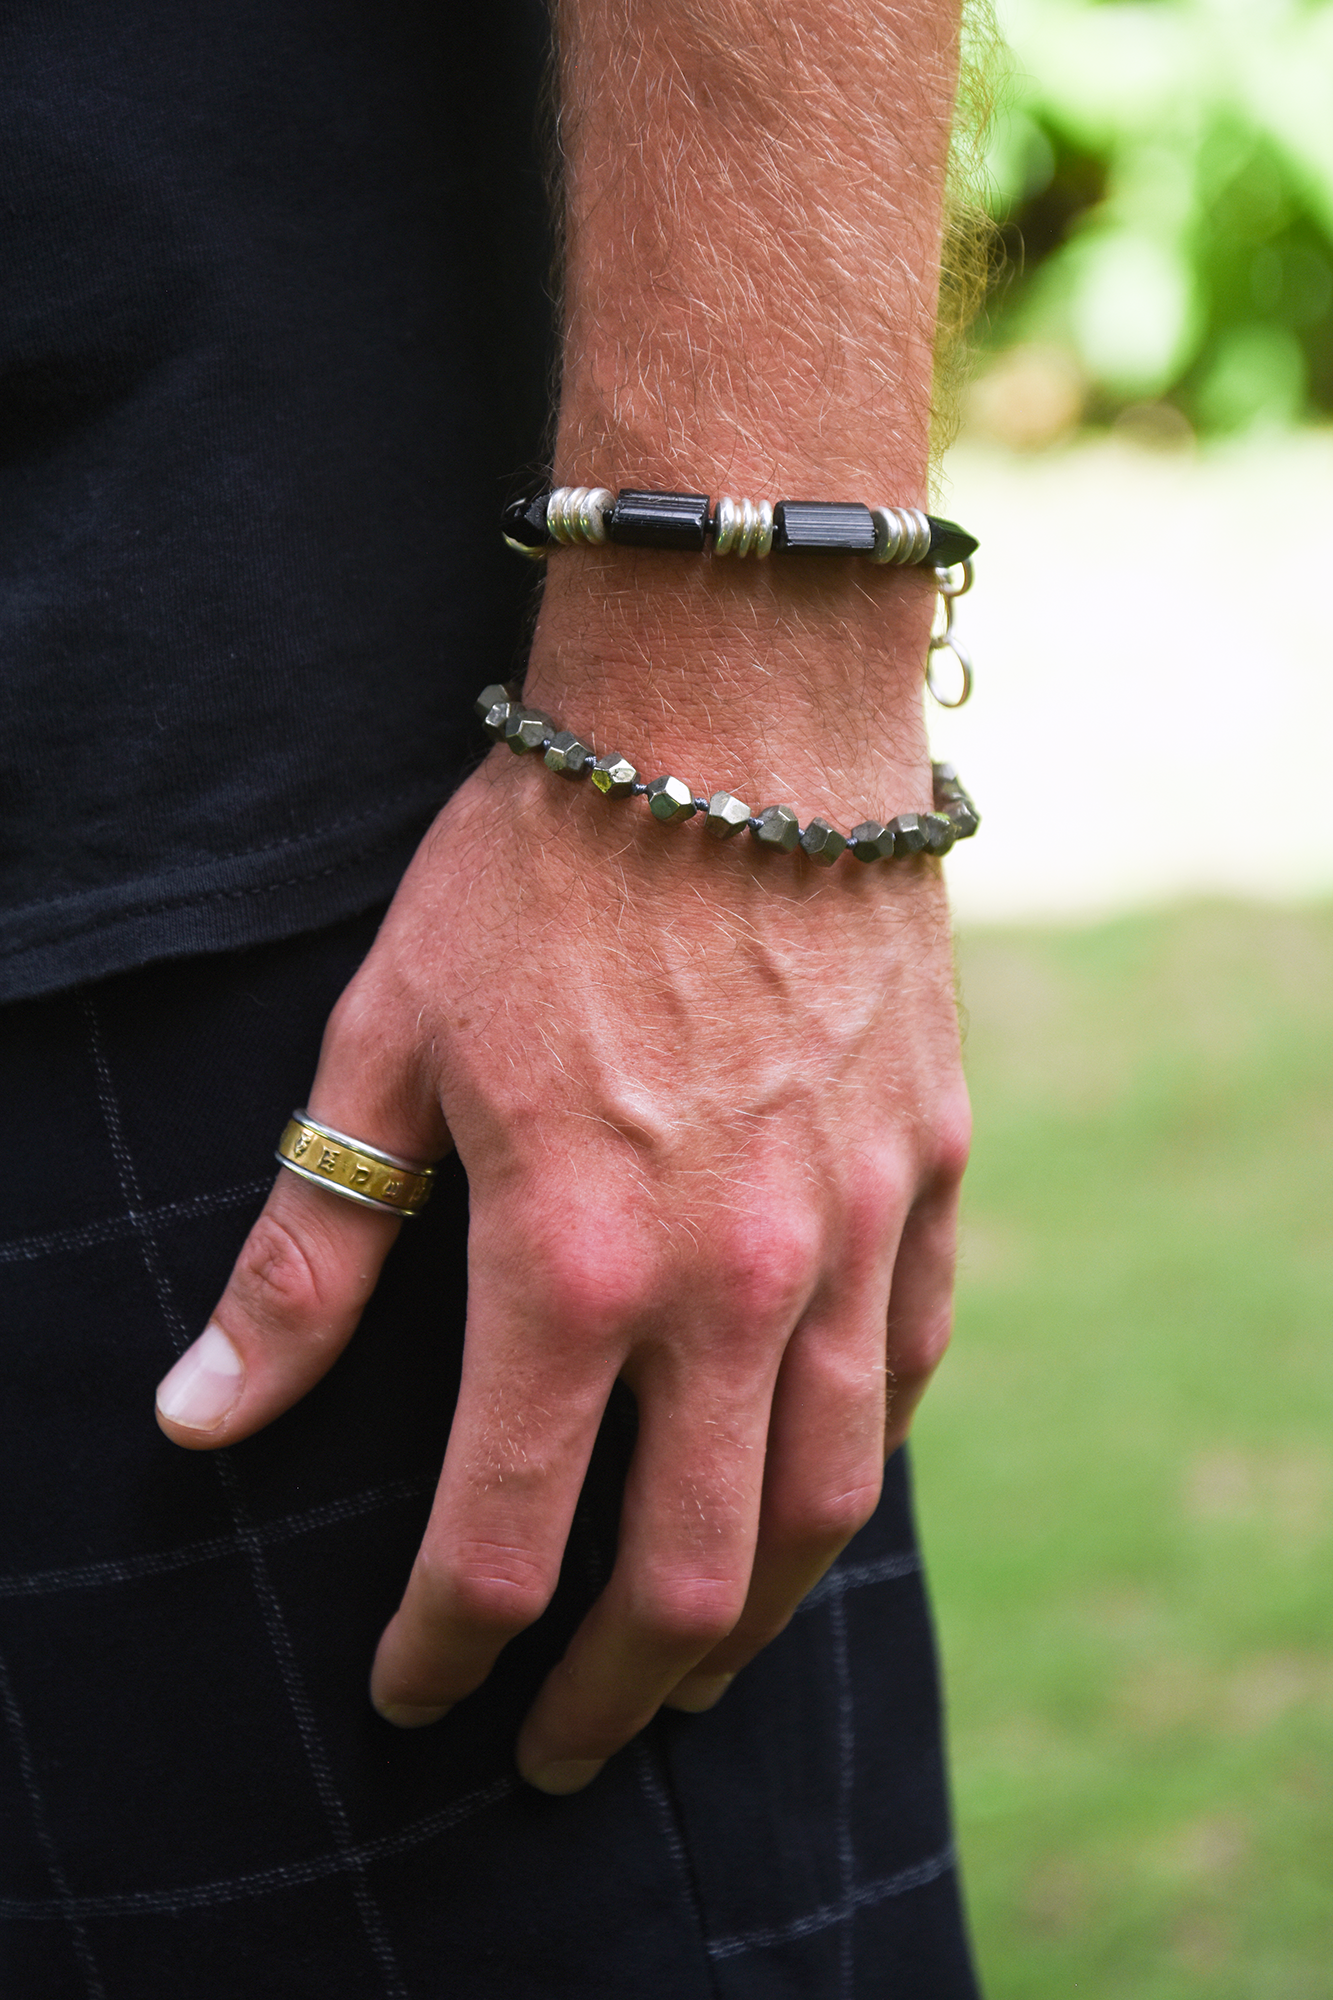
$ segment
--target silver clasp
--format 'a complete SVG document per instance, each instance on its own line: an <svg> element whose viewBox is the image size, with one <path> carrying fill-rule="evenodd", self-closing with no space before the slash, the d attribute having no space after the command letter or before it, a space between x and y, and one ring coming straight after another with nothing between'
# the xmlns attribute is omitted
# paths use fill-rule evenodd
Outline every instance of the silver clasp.
<svg viewBox="0 0 1333 2000"><path fill-rule="evenodd" d="M973 671L969 655L962 648L954 635L955 601L969 592L974 580L973 562L969 558L953 568L937 567L935 573L938 595L944 614L943 625L931 629L926 672L927 687L937 704L948 709L961 708L969 699L973 685ZM954 657L961 675L960 690L952 699L942 693L935 674L936 654L949 651ZM956 577L955 570L961 570L961 577Z"/></svg>

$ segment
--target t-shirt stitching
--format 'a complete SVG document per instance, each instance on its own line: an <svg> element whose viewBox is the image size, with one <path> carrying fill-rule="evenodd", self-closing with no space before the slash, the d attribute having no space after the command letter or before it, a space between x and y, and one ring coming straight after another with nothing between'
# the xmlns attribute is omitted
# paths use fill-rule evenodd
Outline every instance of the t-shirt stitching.
<svg viewBox="0 0 1333 2000"><path fill-rule="evenodd" d="M403 837L400 829L359 850L337 863L277 882L255 884L243 888L202 891L108 912L75 927L63 930L57 937L36 942L2 954L4 962L15 963L34 953L49 952L93 931L115 928L136 920L175 909L200 907L223 900L240 900L300 886L345 872L353 864L397 843Z"/></svg>
<svg viewBox="0 0 1333 2000"><path fill-rule="evenodd" d="M315 827L304 833L243 849L226 851L210 855L207 862L193 865L214 865L274 853L286 847L304 846L341 830L361 824L388 809L409 801L432 802L432 810L443 804L450 792L419 786L387 795L376 806ZM21 916L38 909L56 907L70 899L63 894L31 899L25 903L0 906L0 920ZM174 906L168 902L143 906L143 913ZM206 892L210 895L255 893L247 890Z"/></svg>

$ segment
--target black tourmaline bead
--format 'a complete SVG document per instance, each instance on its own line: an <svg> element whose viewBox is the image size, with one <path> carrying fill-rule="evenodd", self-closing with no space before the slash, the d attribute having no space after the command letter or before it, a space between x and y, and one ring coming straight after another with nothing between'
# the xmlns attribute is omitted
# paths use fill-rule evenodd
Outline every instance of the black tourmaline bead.
<svg viewBox="0 0 1333 2000"><path fill-rule="evenodd" d="M780 501L774 507L773 547L779 550L872 553L875 541L874 524L869 508L859 503Z"/></svg>
<svg viewBox="0 0 1333 2000"><path fill-rule="evenodd" d="M710 501L707 495L624 490L619 493L607 527L611 541L619 544L696 552L704 551L710 512Z"/></svg>
<svg viewBox="0 0 1333 2000"><path fill-rule="evenodd" d="M936 517L929 517L931 532L931 544L927 560L932 566L951 567L971 556L979 546L978 540L954 522Z"/></svg>
<svg viewBox="0 0 1333 2000"><path fill-rule="evenodd" d="M927 835L927 851L936 856L947 854L954 843L956 837L953 825L948 816L933 812L921 816L921 824Z"/></svg>
<svg viewBox="0 0 1333 2000"><path fill-rule="evenodd" d="M549 495L544 493L532 499L516 501L506 508L502 516L502 531L507 538L529 548L546 547L553 540L546 526L546 511Z"/></svg>
<svg viewBox="0 0 1333 2000"><path fill-rule="evenodd" d="M954 830L955 838L960 840L972 837L979 827L980 818L970 800L965 796L948 804L946 814Z"/></svg>
<svg viewBox="0 0 1333 2000"><path fill-rule="evenodd" d="M899 856L925 851L929 843L929 836L922 822L922 817L915 813L906 813L895 817L888 826L894 837L895 851Z"/></svg>

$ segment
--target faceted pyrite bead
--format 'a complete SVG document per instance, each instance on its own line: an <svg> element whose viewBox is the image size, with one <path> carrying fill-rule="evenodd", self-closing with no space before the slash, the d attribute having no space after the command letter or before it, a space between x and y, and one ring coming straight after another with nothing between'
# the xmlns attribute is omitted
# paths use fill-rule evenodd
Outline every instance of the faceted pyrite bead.
<svg viewBox="0 0 1333 2000"><path fill-rule="evenodd" d="M763 845L784 853L794 852L800 842L800 828L796 813L789 806L777 805L765 809L758 814L753 830L755 838Z"/></svg>
<svg viewBox="0 0 1333 2000"><path fill-rule="evenodd" d="M954 828L948 817L940 813L932 812L921 816L921 824L927 835L927 851L933 855L941 856L949 852L956 838Z"/></svg>
<svg viewBox="0 0 1333 2000"><path fill-rule="evenodd" d="M552 738L544 759L547 768L569 779L579 779L587 775L594 759L594 751L571 732L562 729Z"/></svg>
<svg viewBox="0 0 1333 2000"><path fill-rule="evenodd" d="M514 754L524 754L538 750L554 735L556 726L553 719L541 711L519 704L512 705L503 728L503 739Z"/></svg>
<svg viewBox="0 0 1333 2000"><path fill-rule="evenodd" d="M948 819L956 840L968 838L975 833L981 821L973 802L960 782L955 767L948 763L932 764L933 802L936 811Z"/></svg>
<svg viewBox="0 0 1333 2000"><path fill-rule="evenodd" d="M747 826L750 816L750 810L748 806L729 793L720 791L712 795L708 803L705 825L707 830L715 839L728 840Z"/></svg>
<svg viewBox="0 0 1333 2000"><path fill-rule="evenodd" d="M489 684L475 700L474 709L487 732L495 741L501 741L510 709L521 701L521 691L517 683Z"/></svg>
<svg viewBox="0 0 1333 2000"><path fill-rule="evenodd" d="M815 817L800 836L800 846L810 859L821 865L832 865L847 847L847 840L835 827L821 817Z"/></svg>
<svg viewBox="0 0 1333 2000"><path fill-rule="evenodd" d="M474 704L475 713L483 720L490 709L498 704L514 703L520 699L521 691L517 683L512 682L503 684L488 684L481 692Z"/></svg>
<svg viewBox="0 0 1333 2000"><path fill-rule="evenodd" d="M856 860L867 863L874 861L891 859L895 851L894 833L891 826L887 827L876 821L868 820L853 828L849 843Z"/></svg>
<svg viewBox="0 0 1333 2000"><path fill-rule="evenodd" d="M932 781L933 803L937 810L964 795L955 766L947 762L933 762L932 767Z"/></svg>
<svg viewBox="0 0 1333 2000"><path fill-rule="evenodd" d="M635 767L618 753L609 753L595 759L590 775L593 786L607 796L619 798L629 794L638 777Z"/></svg>
<svg viewBox="0 0 1333 2000"><path fill-rule="evenodd" d="M907 813L895 817L889 824L894 840L895 850L900 856L924 851L928 845L928 835L919 814Z"/></svg>
<svg viewBox="0 0 1333 2000"><path fill-rule="evenodd" d="M664 775L648 784L646 793L651 813L660 821L671 823L693 816L696 810L692 793L683 781L671 775Z"/></svg>

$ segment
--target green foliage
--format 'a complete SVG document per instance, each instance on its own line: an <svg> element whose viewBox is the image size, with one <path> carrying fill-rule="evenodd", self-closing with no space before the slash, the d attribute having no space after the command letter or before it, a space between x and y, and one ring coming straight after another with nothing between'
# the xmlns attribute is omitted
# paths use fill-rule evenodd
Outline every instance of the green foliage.
<svg viewBox="0 0 1333 2000"><path fill-rule="evenodd" d="M1333 909L1289 912L1211 906L1134 918L1079 932L977 932L960 949L978 1142L967 1188L956 1343L917 1421L916 1473L951 1700L956 1792L965 1875L989 2000L1328 2000L1333 1993L1329 1916L1333 1849L1333 1609Z"/></svg>
<svg viewBox="0 0 1333 2000"><path fill-rule="evenodd" d="M1130 402L1170 397L1199 429L1221 431L1333 411L1333 0L1008 0L1000 20L1012 52L1012 73L988 151L993 205L1010 257L993 310L995 344L1035 340L1066 348L1077 358L1104 415Z"/></svg>

